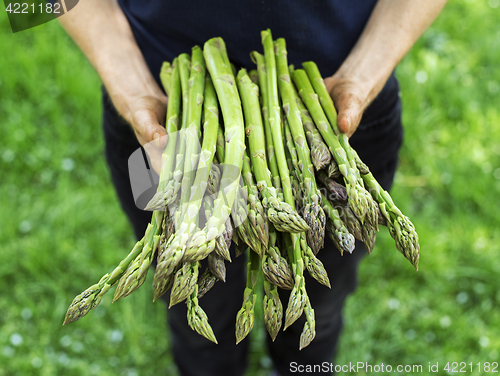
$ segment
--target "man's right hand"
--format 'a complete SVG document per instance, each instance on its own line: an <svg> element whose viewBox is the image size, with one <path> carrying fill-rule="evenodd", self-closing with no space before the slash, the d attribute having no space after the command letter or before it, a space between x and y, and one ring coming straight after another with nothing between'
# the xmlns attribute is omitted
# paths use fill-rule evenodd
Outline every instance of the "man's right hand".
<svg viewBox="0 0 500 376"><path fill-rule="evenodd" d="M153 77L137 45L127 20L116 0L88 0L80 2L72 11L58 18L61 24L88 58L100 76L113 103L119 114L130 123L140 143L145 149L151 159L153 168L159 173L161 162L161 153L166 143L167 134L164 128L167 98Z"/></svg>
<svg viewBox="0 0 500 376"><path fill-rule="evenodd" d="M161 166L161 154L166 145L168 137L164 126L167 104L167 96L160 97L156 96L144 96L136 99L130 104L129 114L125 118L131 125L140 144L144 147L150 158L153 169L159 174Z"/></svg>

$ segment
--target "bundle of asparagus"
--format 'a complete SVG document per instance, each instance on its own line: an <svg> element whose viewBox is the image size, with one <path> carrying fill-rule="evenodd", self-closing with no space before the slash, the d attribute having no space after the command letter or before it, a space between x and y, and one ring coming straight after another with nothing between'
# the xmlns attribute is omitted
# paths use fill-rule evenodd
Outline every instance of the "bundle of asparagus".
<svg viewBox="0 0 500 376"><path fill-rule="evenodd" d="M284 317L284 330L305 313L306 320L300 340L300 350L315 338L315 318L305 285L304 269L321 284L331 287L326 271L318 256L327 233L341 253L354 251L355 239L362 241L369 252L373 250L379 225L387 226L398 250L417 268L419 255L418 236L411 221L396 207L388 192L384 191L337 126L335 107L314 62L305 62L302 69L289 68L284 38L273 41L270 29L261 32L264 54L250 53L258 68L249 74L243 69L236 73L229 60L223 40L217 37L206 42L203 51L197 46L193 47L191 56L184 54L163 66L160 76L169 98L165 126L170 137L162 156L160 178L157 192L147 206L153 212L152 219L142 239L138 241L129 254L115 269L75 298L68 309L64 324L78 320L98 305L105 293L117 283L113 302L130 294L142 285L157 251L157 265L154 277L154 301L170 289L170 306L186 301L188 325L210 341L217 341L198 300L219 280L226 281L226 261L231 261L229 248L233 240L240 254L246 252L248 259L247 283L243 295L243 305L236 318L236 343L246 337L253 327L259 271L262 270L264 291L263 308L266 328L274 341L281 328ZM278 288L292 290L285 312L278 293ZM205 258L208 262L205 271L199 272Z"/></svg>

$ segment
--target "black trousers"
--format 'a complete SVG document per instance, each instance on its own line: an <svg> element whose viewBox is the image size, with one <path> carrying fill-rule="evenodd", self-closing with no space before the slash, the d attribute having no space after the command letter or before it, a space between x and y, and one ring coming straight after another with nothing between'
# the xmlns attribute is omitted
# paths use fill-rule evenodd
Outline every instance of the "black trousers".
<svg viewBox="0 0 500 376"><path fill-rule="evenodd" d="M171 331L170 335L175 360L182 376L238 376L244 374L247 366L248 338L236 346L234 332L236 315L241 306L246 277L246 259L233 257L233 263L227 263L227 283L219 282L200 300L200 304L207 314L219 344L215 345L191 330L187 324L185 303L176 305L168 311L168 321ZM285 331L280 332L274 344L268 337L267 346L277 372L282 376L296 374L291 372L290 364L301 365L314 365L332 361L342 327L342 309L345 299L356 288L358 263L366 252L360 242L353 253L342 256L327 236L325 246L318 255L328 273L333 288L327 288L306 274L306 286L316 317L316 337L310 345L301 351L298 350L300 336L305 320L303 316ZM357 131L351 139L352 145L385 189L389 189L392 183L397 164L397 158L403 135L401 121L401 104L399 98L399 87L396 79L391 77L386 87L367 110ZM132 224L137 238L141 238L151 218L151 212L142 211L135 206L130 184L127 164L129 156L140 147L131 128L117 113L104 90L103 95L103 124L107 158L113 183L122 206ZM285 310L288 300L289 291L282 291L281 297Z"/></svg>

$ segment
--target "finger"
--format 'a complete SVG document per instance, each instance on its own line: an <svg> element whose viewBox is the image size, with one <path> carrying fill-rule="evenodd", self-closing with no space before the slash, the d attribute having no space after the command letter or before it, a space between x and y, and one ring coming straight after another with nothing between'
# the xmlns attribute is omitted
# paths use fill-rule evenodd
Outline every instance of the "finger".
<svg viewBox="0 0 500 376"><path fill-rule="evenodd" d="M356 130L360 122L363 111L363 106L361 101L358 96L347 91L341 91L334 89L332 95L336 108L338 112L337 121L338 126L341 132L346 134L350 137Z"/></svg>
<svg viewBox="0 0 500 376"><path fill-rule="evenodd" d="M162 153L163 151L155 145L156 141L148 142L143 142L145 141L141 135L136 134L139 141L142 145L148 156L150 165L156 172L156 173L160 174L161 168ZM160 139L166 139L166 135Z"/></svg>
<svg viewBox="0 0 500 376"><path fill-rule="evenodd" d="M154 142L154 144L157 148L162 149L165 147L167 138L167 133L165 129L161 124L160 115L164 118L165 114L160 108L158 112L150 109L151 108L142 108L135 111L133 117L134 128L144 141L145 143Z"/></svg>

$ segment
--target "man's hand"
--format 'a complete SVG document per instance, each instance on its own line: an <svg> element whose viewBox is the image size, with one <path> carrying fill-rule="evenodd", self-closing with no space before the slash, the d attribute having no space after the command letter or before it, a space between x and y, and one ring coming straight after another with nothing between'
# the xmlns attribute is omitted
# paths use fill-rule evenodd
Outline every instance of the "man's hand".
<svg viewBox="0 0 500 376"><path fill-rule="evenodd" d="M125 118L131 125L139 142L144 148L149 156L153 169L159 174L161 166L161 154L166 145L168 137L164 126L166 111L167 100L166 96L143 96L132 101L129 112Z"/></svg>
<svg viewBox="0 0 500 376"><path fill-rule="evenodd" d="M356 130L361 120L364 111L369 103L367 95L369 89L365 88L361 82L339 77L335 75L325 79L325 85L333 100L338 115L337 118L337 123L341 132L347 134L350 138Z"/></svg>
<svg viewBox="0 0 500 376"><path fill-rule="evenodd" d="M73 10L58 18L61 24L85 54L100 76L115 107L120 115L130 123L140 143L144 147L151 159L153 168L159 173L161 162L161 153L166 143L166 132L164 128L167 98L154 79L136 43L128 22L116 0L88 0L80 2Z"/></svg>
<svg viewBox="0 0 500 376"><path fill-rule="evenodd" d="M382 90L387 80L399 62L421 35L434 20L445 5L447 0L423 0L419 1L409 0L379 0L362 34L353 49L337 72L331 77L325 78L325 84L334 102L338 114L337 121L340 131L350 136L356 131L364 111Z"/></svg>

